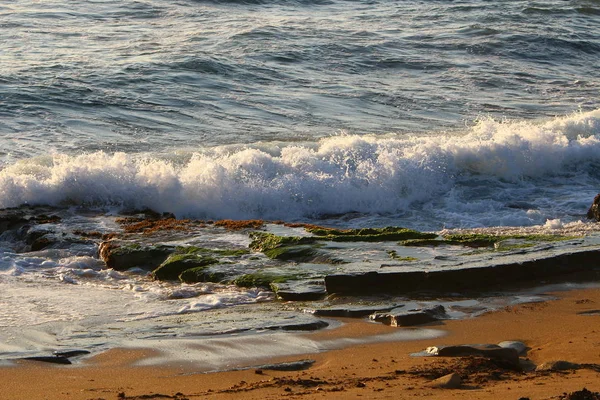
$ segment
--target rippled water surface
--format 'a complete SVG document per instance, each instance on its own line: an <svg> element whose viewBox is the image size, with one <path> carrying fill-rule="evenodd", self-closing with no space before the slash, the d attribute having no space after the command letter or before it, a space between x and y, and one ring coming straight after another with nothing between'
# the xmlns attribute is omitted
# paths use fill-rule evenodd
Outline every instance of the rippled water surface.
<svg viewBox="0 0 600 400"><path fill-rule="evenodd" d="M516 119L542 118L598 108L600 37L600 7L596 1L425 1L214 1L5 1L0 7L0 100L0 148L6 161L53 151L70 153L96 150L137 152L263 141L310 141L342 131L358 134L399 132L404 133L427 133L458 129L482 116Z"/></svg>

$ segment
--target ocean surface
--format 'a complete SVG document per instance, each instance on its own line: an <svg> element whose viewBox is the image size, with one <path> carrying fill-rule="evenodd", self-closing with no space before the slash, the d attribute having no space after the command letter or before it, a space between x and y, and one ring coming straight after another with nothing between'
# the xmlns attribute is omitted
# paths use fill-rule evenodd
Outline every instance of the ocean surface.
<svg viewBox="0 0 600 400"><path fill-rule="evenodd" d="M147 208L191 219L259 219L317 223L342 227L400 226L434 232L450 228L521 227L548 229L586 225L586 211L600 187L600 3L596 0L505 1L327 0L124 0L64 1L3 0L0 9L0 208L47 204L64 210L62 230L93 228L105 233L116 227L110 217L124 210ZM0 246L0 356L52 348L123 345L125 339L160 336L156 318L181 318L192 311L229 310L260 304L271 318L309 318L280 308L269 291L200 285L182 288L150 281L142 274L105 270L94 245L35 253L19 252L11 238L2 234ZM226 331L232 315L218 313L194 322L205 334ZM118 330L123 337L114 343L105 338Z"/></svg>

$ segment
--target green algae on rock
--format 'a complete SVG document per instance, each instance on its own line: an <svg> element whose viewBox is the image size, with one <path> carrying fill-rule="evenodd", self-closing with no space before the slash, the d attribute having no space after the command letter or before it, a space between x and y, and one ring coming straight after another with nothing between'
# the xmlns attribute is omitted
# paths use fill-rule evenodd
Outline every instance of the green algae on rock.
<svg viewBox="0 0 600 400"><path fill-rule="evenodd" d="M177 280L182 273L189 269L201 267L219 263L218 259L208 256L199 254L179 253L173 253L158 267L152 271L152 278L158 280Z"/></svg>
<svg viewBox="0 0 600 400"><path fill-rule="evenodd" d="M300 278L298 275L281 275L263 272L258 272L256 273L246 274L236 278L233 282L236 286L248 288L253 287L260 287L271 288L271 283L282 283L286 282L290 280L296 280Z"/></svg>
<svg viewBox="0 0 600 400"><path fill-rule="evenodd" d="M211 282L219 283L225 280L226 276L224 273L209 270L209 265L205 266L201 266L187 269L179 275L179 280L184 283Z"/></svg>
<svg viewBox="0 0 600 400"><path fill-rule="evenodd" d="M317 236L281 236L265 232L251 232L250 237L252 241L249 246L253 250L263 252L267 257L274 259L301 262L309 262L339 264L345 262L327 256L316 249L316 242L367 242L390 241L421 238L425 239L436 238L436 234L420 232L404 228L395 227L352 229L336 229L309 225L304 227L305 230Z"/></svg>
<svg viewBox="0 0 600 400"><path fill-rule="evenodd" d="M99 247L100 258L105 262L108 268L112 268L116 270L125 270L135 267L151 270L159 266L169 255L175 251L175 247L167 245L142 245L138 243L124 242L113 240L102 242Z"/></svg>
<svg viewBox="0 0 600 400"><path fill-rule="evenodd" d="M278 260L304 262L312 261L320 255L314 247L316 239L312 237L284 236L279 236L271 233L261 232L251 232L250 236L252 240L249 247L254 250L263 252L269 258Z"/></svg>
<svg viewBox="0 0 600 400"><path fill-rule="evenodd" d="M414 261L418 261L418 258L406 256L399 256L396 250L388 250L387 253L392 259L400 261L407 261L411 262Z"/></svg>
<svg viewBox="0 0 600 400"><path fill-rule="evenodd" d="M178 246L176 249L177 254L199 255L204 254L211 254L216 256L229 257L236 257L245 255L251 252L247 249L243 248L231 249L213 249L201 247L193 246Z"/></svg>
<svg viewBox="0 0 600 400"><path fill-rule="evenodd" d="M250 237L252 240L249 246L250 249L263 252L280 247L287 246L292 246L308 244L312 244L316 242L317 238L311 237L287 236L279 236L271 233L263 232L255 232L250 232Z"/></svg>
<svg viewBox="0 0 600 400"><path fill-rule="evenodd" d="M318 227L309 226L304 229L315 235L321 240L340 242L365 241L369 242L390 241L416 239L432 239L438 236L434 233L425 233L401 227L370 228L352 229L341 229Z"/></svg>
<svg viewBox="0 0 600 400"><path fill-rule="evenodd" d="M285 246L279 247L273 249L265 250L264 253L268 258L286 261L295 261L299 262L306 261L310 261L314 259L318 256L318 252L313 248L309 246Z"/></svg>
<svg viewBox="0 0 600 400"><path fill-rule="evenodd" d="M564 241L580 238L577 236L570 236L546 234L524 234L500 235L473 233L465 233L463 234L447 234L442 236L442 239L414 239L402 241L399 244L403 246L424 246L431 247L445 245L451 245L477 248L484 247L493 247L499 251L511 250L517 248L524 248L531 247L537 243ZM510 240L510 244L501 244Z"/></svg>

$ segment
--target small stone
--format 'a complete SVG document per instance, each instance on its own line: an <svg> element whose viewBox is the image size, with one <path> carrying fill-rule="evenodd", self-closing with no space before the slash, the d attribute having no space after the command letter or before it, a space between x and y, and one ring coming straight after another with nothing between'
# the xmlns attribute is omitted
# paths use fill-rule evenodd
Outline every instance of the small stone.
<svg viewBox="0 0 600 400"><path fill-rule="evenodd" d="M260 369L256 369L255 372L255 374L260 375L264 374L262 373L264 372Z"/></svg>
<svg viewBox="0 0 600 400"><path fill-rule="evenodd" d="M575 370L580 368L581 366L578 364L562 360L554 361L545 362L541 364L536 367L535 371L558 371Z"/></svg>
<svg viewBox="0 0 600 400"><path fill-rule="evenodd" d="M528 349L527 345L522 342L518 341L505 341L498 343L498 347L499 346L503 348L512 348L516 350L519 356L520 355L524 355L527 353L527 349Z"/></svg>
<svg viewBox="0 0 600 400"><path fill-rule="evenodd" d="M503 348L496 345L457 345L455 346L449 346L431 347L427 348L426 353L429 355L433 355L441 357L455 357L478 356L505 362L513 367L518 368L519 364L519 357L517 351L513 348Z"/></svg>
<svg viewBox="0 0 600 400"><path fill-rule="evenodd" d="M355 385L357 386L355 387L362 388L366 387L366 384L363 382L359 382Z"/></svg>
<svg viewBox="0 0 600 400"><path fill-rule="evenodd" d="M427 386L435 388L456 389L460 387L462 383L462 380L459 374L452 373L441 377L430 382Z"/></svg>

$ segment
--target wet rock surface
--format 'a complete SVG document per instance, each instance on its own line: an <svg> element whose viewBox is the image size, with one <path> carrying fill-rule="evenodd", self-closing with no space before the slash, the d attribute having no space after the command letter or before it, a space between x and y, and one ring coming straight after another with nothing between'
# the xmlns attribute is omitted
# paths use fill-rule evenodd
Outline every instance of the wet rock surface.
<svg viewBox="0 0 600 400"><path fill-rule="evenodd" d="M592 203L590 207L587 212L587 217L588 219L592 219L596 221L600 221L600 194L597 194L594 198Z"/></svg>
<svg viewBox="0 0 600 400"><path fill-rule="evenodd" d="M47 356L43 355L24 357L20 360L35 361L54 364L68 365L72 364L70 359L72 358L90 354L92 352L85 350L67 350L63 351L56 351L51 355Z"/></svg>
<svg viewBox="0 0 600 400"><path fill-rule="evenodd" d="M437 305L429 308L415 310L413 309L406 310L402 309L388 313L379 313L373 314L370 318L373 320L395 327L412 326L425 324L441 320L447 317L444 306L440 305Z"/></svg>
<svg viewBox="0 0 600 400"><path fill-rule="evenodd" d="M427 272L396 272L382 273L375 271L359 274L341 274L329 275L325 277L325 283L328 293L363 295L378 293L413 293L421 291L433 291L441 293L456 292L472 292L475 287L479 290L497 288L503 285L515 285L521 283L534 283L550 279L554 276L561 276L572 273L581 272L590 272L595 276L598 272L597 267L600 257L600 250L594 249L567 253L536 259L503 264L490 265L472 268L467 267Z"/></svg>
<svg viewBox="0 0 600 400"><path fill-rule="evenodd" d="M427 349L427 353L433 356L444 357L462 357L473 356L482 357L495 360L511 368L520 369L519 356L517 351L513 348L505 348L495 345L461 345L457 346L449 346L431 347Z"/></svg>
<svg viewBox="0 0 600 400"><path fill-rule="evenodd" d="M254 331L323 329L329 322L318 318L365 318L375 312L394 326L412 326L478 314L490 309L480 292L504 283L532 282L575 270L594 271L600 251L600 234L574 237L569 232L553 235L508 235L456 234L419 232L399 227L342 229L264 221L194 221L146 210L125 216L93 210L22 207L18 209L0 210L0 232L6 275L24 287L32 283L53 283L47 294L64 283L100 292L93 300L114 308L122 304L120 300L103 303L105 297L124 292L129 303L141 308L120 314L120 321L92 321L85 327L97 330L89 336L105 337L107 333L126 336L127 332L120 330L125 324L144 338L154 339ZM65 333L74 340L68 346L84 346L94 341L79 341L77 332ZM206 315L213 309L222 309L205 320L193 314L201 311ZM86 318L87 309L72 317L67 310L64 318ZM456 301L440 304L440 297L456 296ZM475 287L474 302L465 297ZM272 309L263 310L264 303L273 304ZM65 296L80 296L76 289ZM306 315L304 309L312 309L315 315ZM237 307L235 312L227 314L230 307ZM416 306L411 299L422 298ZM240 311L242 305L248 305L248 310ZM148 329L149 320L156 325Z"/></svg>
<svg viewBox="0 0 600 400"><path fill-rule="evenodd" d="M358 318L363 318L372 315L379 315L397 308L402 307L402 305L394 305L386 307L377 306L367 307L355 306L326 308L311 310L305 310L316 316L329 317Z"/></svg>

